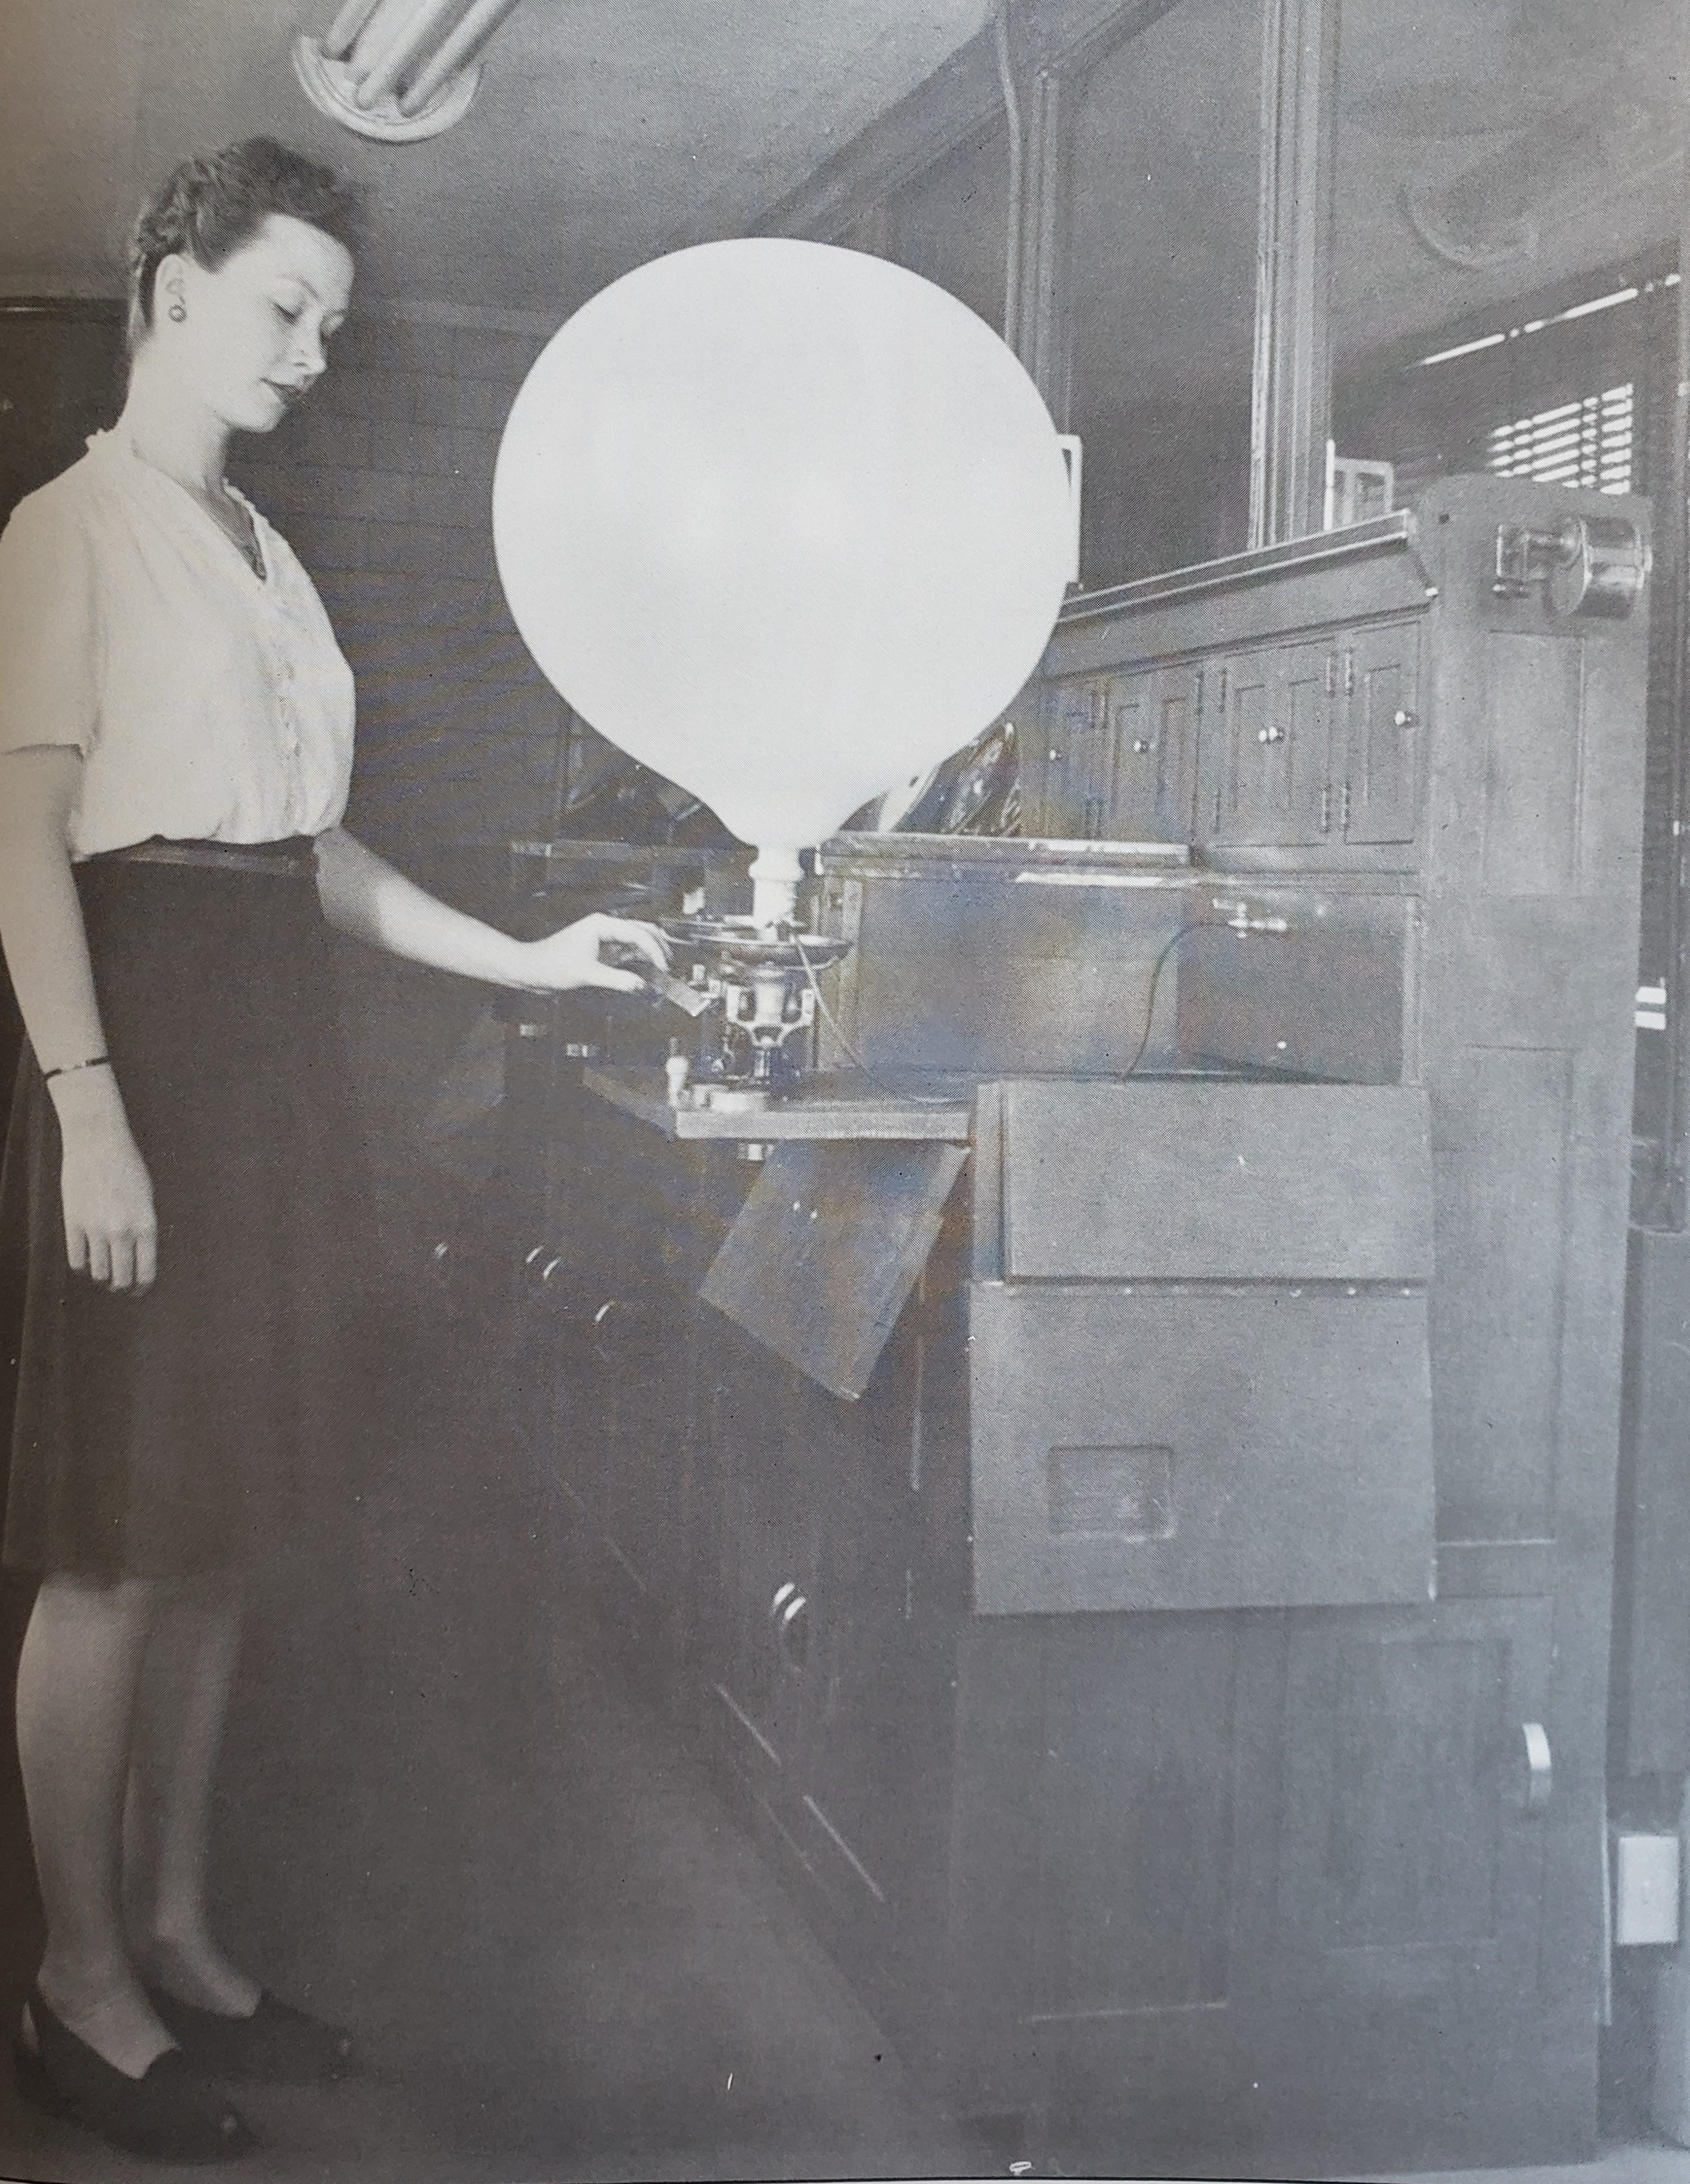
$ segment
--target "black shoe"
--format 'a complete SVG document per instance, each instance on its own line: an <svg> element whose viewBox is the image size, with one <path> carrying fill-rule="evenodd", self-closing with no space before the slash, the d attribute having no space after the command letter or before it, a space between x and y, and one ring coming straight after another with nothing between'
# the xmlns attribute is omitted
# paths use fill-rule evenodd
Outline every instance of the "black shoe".
<svg viewBox="0 0 1690 2184"><path fill-rule="evenodd" d="M348 2031L324 2023L264 1990L253 2013L245 2018L226 2016L187 2004L156 1989L148 1989L149 2000L190 2062L210 2077L301 2084L329 2082L351 2075L356 2066L353 2040Z"/></svg>
<svg viewBox="0 0 1690 2184"><path fill-rule="evenodd" d="M50 2115L75 2121L118 2147L139 2156L187 2163L233 2159L258 2142L239 2114L192 2068L179 2048L159 2055L139 2080L118 2070L70 2031L48 2007L36 1989L28 2003L37 2047L32 2052L20 2037L14 2047L17 2089L25 2098Z"/></svg>

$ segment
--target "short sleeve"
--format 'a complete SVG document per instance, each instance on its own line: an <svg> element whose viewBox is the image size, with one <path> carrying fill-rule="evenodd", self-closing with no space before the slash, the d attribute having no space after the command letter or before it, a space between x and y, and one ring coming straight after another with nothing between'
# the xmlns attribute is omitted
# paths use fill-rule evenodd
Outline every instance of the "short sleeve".
<svg viewBox="0 0 1690 2184"><path fill-rule="evenodd" d="M73 746L86 755L95 738L98 714L100 629L92 544L75 510L48 489L20 502L0 537L0 752L41 745Z"/></svg>

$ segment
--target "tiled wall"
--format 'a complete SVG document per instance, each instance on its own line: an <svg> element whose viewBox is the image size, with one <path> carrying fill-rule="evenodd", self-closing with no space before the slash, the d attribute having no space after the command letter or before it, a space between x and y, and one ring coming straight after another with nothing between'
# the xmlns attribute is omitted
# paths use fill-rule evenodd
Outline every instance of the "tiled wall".
<svg viewBox="0 0 1690 2184"><path fill-rule="evenodd" d="M359 682L359 753L350 822L374 846L409 862L447 845L491 843L548 830L566 709L532 662L507 614L495 571L489 511L493 470L503 422L543 338L528 334L355 316L334 340L329 370L302 408L265 440L246 442L234 475L288 538L316 581Z"/></svg>

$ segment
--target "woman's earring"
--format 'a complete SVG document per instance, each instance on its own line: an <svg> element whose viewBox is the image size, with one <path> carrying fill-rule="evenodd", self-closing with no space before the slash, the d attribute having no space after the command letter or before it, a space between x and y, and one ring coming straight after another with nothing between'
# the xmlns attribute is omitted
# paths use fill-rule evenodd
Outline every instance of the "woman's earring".
<svg viewBox="0 0 1690 2184"><path fill-rule="evenodd" d="M168 315L172 321L179 323L185 321L187 315L185 305L179 300L171 304L169 309Z"/></svg>

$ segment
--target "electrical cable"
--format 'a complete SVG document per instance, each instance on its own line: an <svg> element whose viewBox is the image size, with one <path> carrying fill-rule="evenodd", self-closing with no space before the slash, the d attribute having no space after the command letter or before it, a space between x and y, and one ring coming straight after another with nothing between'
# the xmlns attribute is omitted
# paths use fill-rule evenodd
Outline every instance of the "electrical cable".
<svg viewBox="0 0 1690 2184"><path fill-rule="evenodd" d="M795 933L794 941L820 1012L837 1042L854 1067L873 1084L890 1096L924 1106L944 1106L959 1104L950 1095L923 1095L904 1090L887 1082L866 1063L844 1034L824 997L800 938ZM1222 929L1208 920L1191 920L1179 926L1160 950L1153 966L1143 1030L1131 1060L1119 1074L1128 1078L1135 1072L1150 1042L1163 971L1180 943L1191 932Z"/></svg>
<svg viewBox="0 0 1690 2184"><path fill-rule="evenodd" d="M822 993L814 968L804 948L802 939L795 933L793 939L819 1010L838 1043L856 1068L890 1096L923 1106L954 1106L962 1103L951 1095L924 1095L900 1089L878 1075L864 1061L844 1034Z"/></svg>
<svg viewBox="0 0 1690 2184"><path fill-rule="evenodd" d="M1191 920L1178 927L1159 952L1152 970L1143 1031L1131 1060L1121 1074L1127 1077L1134 1075L1147 1049L1154 1022L1159 984L1163 969L1180 941L1194 931L1217 929L1210 920Z"/></svg>

